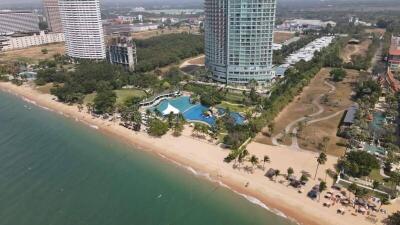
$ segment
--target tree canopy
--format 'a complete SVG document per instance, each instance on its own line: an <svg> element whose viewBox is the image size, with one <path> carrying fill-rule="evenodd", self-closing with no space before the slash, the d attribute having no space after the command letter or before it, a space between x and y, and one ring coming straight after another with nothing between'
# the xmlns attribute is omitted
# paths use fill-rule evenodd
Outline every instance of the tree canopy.
<svg viewBox="0 0 400 225"><path fill-rule="evenodd" d="M136 43L138 55L138 60L137 71L141 72L145 72L153 70L159 67L167 66L167 65L178 62L182 59L188 58L204 53L204 45L203 36L199 35L195 35L186 33L181 33L179 34L171 34L153 37L148 39L142 40L136 40Z"/></svg>
<svg viewBox="0 0 400 225"><path fill-rule="evenodd" d="M342 80L346 77L347 73L344 69L340 68L335 68L330 71L330 75L333 81L337 82L344 81Z"/></svg>
<svg viewBox="0 0 400 225"><path fill-rule="evenodd" d="M379 161L377 160L375 156L368 153L369 152L361 151L352 151L347 153L345 157L338 162L338 168L342 170L347 174L358 178L369 175L373 169L379 169L380 167Z"/></svg>

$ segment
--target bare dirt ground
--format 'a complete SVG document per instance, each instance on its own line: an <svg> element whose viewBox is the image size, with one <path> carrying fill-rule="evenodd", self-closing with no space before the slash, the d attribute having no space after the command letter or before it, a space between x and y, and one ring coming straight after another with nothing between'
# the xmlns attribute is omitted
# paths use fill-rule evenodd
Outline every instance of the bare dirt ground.
<svg viewBox="0 0 400 225"><path fill-rule="evenodd" d="M312 119L324 118L334 114L340 113L332 118L311 124L306 126L299 132L298 137L299 146L303 149L314 151L318 151L318 144L321 143L324 137L328 137L329 139L327 150L328 154L339 156L343 154L345 149L336 144L345 141L336 136L338 127L343 115L340 111L343 111L353 104L351 98L352 88L359 75L359 71L348 70L348 75L344 81L337 83L329 81L329 75L330 69L324 68L317 74L308 87L304 88L303 92L278 115L274 122L274 132L272 136L279 135L291 122L314 113L319 110L313 103L314 100L325 93L327 101L319 102L324 108L324 112ZM255 140L257 142L272 145L272 138L259 133ZM292 140L290 135L285 135L282 139L283 145L290 145ZM337 90L329 94L330 87L324 84L328 80ZM267 133L265 128L263 133Z"/></svg>
<svg viewBox="0 0 400 225"><path fill-rule="evenodd" d="M327 95L327 100L321 103L325 109L325 112L320 115L321 118L331 115L337 112L343 111L343 112L336 116L327 120L322 121L306 126L299 134L299 143L302 148L313 151L318 151L318 144L323 142L324 136L329 138L327 149L331 155L340 156L345 153L345 148L337 144L345 143L345 140L337 136L338 127L344 115L345 110L354 103L351 98L351 95L356 82L360 75L359 71L351 70L347 70L347 77L341 82L334 83L330 82L336 87L336 91ZM329 70L325 69L321 71L322 75L325 79L329 77Z"/></svg>
<svg viewBox="0 0 400 225"><path fill-rule="evenodd" d="M274 43L278 43L279 44L284 42L294 37L295 35L295 33L291 32L286 32L282 31L280 32L276 31L275 33L274 31Z"/></svg>
<svg viewBox="0 0 400 225"><path fill-rule="evenodd" d="M373 28L369 29L365 29L366 34L367 33L372 33L370 34L374 33L372 34L384 35L386 31L386 29L378 28Z"/></svg>
<svg viewBox="0 0 400 225"><path fill-rule="evenodd" d="M187 27L181 27L183 28L178 28L166 29L162 30L160 29L156 30L146 31L134 33L132 35L133 38L136 39L141 40L146 39L157 36L169 34L186 32L195 33L199 33L199 29L198 28L194 28L190 29Z"/></svg>
<svg viewBox="0 0 400 225"><path fill-rule="evenodd" d="M357 45L353 44L347 44L341 53L341 57L344 61L346 63L351 62L351 57L357 55L364 55L367 51L369 46L372 42L372 41L368 39Z"/></svg>
<svg viewBox="0 0 400 225"><path fill-rule="evenodd" d="M63 55L65 54L65 50L64 43L58 43L54 44L51 44L39 46L23 49L14 50L5 52L0 54L0 61L4 61L5 62L18 60L19 61L23 61L29 63L36 63L39 61L48 59L53 58L54 54L59 54ZM47 49L49 53L45 54L44 54L40 51L43 49Z"/></svg>
<svg viewBox="0 0 400 225"><path fill-rule="evenodd" d="M204 55L200 57L198 57L188 61L188 64L197 65L206 63L205 62L205 57Z"/></svg>

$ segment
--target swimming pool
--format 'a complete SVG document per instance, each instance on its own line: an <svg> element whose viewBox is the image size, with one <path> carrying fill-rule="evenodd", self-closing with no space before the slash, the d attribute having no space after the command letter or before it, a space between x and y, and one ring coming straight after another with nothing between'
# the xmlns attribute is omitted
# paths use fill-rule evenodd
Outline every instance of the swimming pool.
<svg viewBox="0 0 400 225"><path fill-rule="evenodd" d="M161 101L156 107L157 110L161 112L167 108L168 107L168 103L172 105L172 106L176 108L182 113L184 112L193 106L195 106L194 105L190 103L190 97L186 96L182 96L177 98L165 100Z"/></svg>
<svg viewBox="0 0 400 225"><path fill-rule="evenodd" d="M384 114L380 112L377 112L373 114L373 119L372 124L371 124L373 129L376 130L381 129L385 122L385 118Z"/></svg>
<svg viewBox="0 0 400 225"><path fill-rule="evenodd" d="M185 119L191 122L203 122L208 124L213 127L216 123L216 116L205 116L204 113L205 111L209 110L209 108L200 104L192 104L190 101L190 97L186 96L181 97L175 98L161 101L153 110L158 110L156 111L163 112L167 108L169 104L178 109ZM241 125L245 123L245 118L238 113L232 111L230 114L234 119L236 123ZM225 110L219 107L218 112L222 116L225 112Z"/></svg>
<svg viewBox="0 0 400 225"><path fill-rule="evenodd" d="M192 107L184 112L183 115L186 120L191 121L195 121L204 122L212 126L214 126L216 123L216 118L213 116L205 116L203 112L208 110L208 108L200 104L197 104Z"/></svg>
<svg viewBox="0 0 400 225"><path fill-rule="evenodd" d="M245 122L245 118L239 113L235 112L231 112L230 115L235 121L236 124L243 125ZM226 111L226 110L222 108L218 108L218 112L220 115L224 115Z"/></svg>
<svg viewBox="0 0 400 225"><path fill-rule="evenodd" d="M370 153L371 154L377 154L385 156L387 152L384 148L373 145L371 145L367 144L366 146L365 144L364 150Z"/></svg>

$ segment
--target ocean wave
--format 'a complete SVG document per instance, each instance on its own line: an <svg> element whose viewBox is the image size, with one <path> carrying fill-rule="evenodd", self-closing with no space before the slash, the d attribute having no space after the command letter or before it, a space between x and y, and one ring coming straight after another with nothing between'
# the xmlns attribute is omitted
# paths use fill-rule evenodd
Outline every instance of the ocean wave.
<svg viewBox="0 0 400 225"><path fill-rule="evenodd" d="M99 127L95 125L89 124L88 123L89 127L90 127L97 130L99 129Z"/></svg>
<svg viewBox="0 0 400 225"><path fill-rule="evenodd" d="M22 97L22 98L24 101L34 105L37 105L36 101L31 100L25 97Z"/></svg>
<svg viewBox="0 0 400 225"><path fill-rule="evenodd" d="M55 111L47 107L43 106L38 105L40 106L39 107L45 110L53 112Z"/></svg>

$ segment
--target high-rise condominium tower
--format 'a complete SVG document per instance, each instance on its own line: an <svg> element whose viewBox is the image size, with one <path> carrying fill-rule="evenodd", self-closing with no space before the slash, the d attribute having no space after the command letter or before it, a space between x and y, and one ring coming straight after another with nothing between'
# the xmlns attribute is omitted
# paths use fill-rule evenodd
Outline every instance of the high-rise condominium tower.
<svg viewBox="0 0 400 225"><path fill-rule="evenodd" d="M63 32L62 27L59 8L58 4L58 0L43 0L43 7L44 11L47 21L49 30L56 33L61 33Z"/></svg>
<svg viewBox="0 0 400 225"><path fill-rule="evenodd" d="M74 58L87 59L105 59L106 56L104 38L102 26L99 0L59 0L59 7L63 29L64 31L67 55Z"/></svg>
<svg viewBox="0 0 400 225"><path fill-rule="evenodd" d="M39 19L37 14L29 11L18 11L4 10L0 10L0 35L6 35L16 33L27 33L38 32L40 31L39 26Z"/></svg>
<svg viewBox="0 0 400 225"><path fill-rule="evenodd" d="M276 0L205 0L205 43L206 65L207 69L212 73L214 80L230 84L247 84L249 81L254 80L261 84L267 83L275 76L272 68L272 55L273 31L275 22Z"/></svg>

